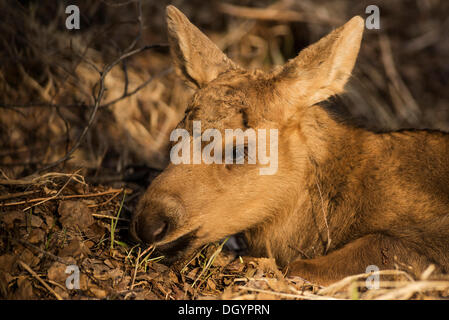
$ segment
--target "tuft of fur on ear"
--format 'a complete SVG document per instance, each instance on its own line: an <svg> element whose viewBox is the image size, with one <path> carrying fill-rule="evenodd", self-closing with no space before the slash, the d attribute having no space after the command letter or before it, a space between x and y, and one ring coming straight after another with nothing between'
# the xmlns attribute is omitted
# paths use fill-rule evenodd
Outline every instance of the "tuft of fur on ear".
<svg viewBox="0 0 449 320"><path fill-rule="evenodd" d="M283 96L287 96L293 103L300 103L309 106L325 100L332 96L343 92L344 87L350 76L356 61L360 47L364 26L364 21L360 16L355 16L345 24L318 41L301 51L298 56L285 64L280 70L275 73L274 78L277 83L277 88Z"/></svg>
<svg viewBox="0 0 449 320"><path fill-rule="evenodd" d="M236 69L238 68L213 42L188 20L186 16L175 7L169 4L166 9L166 18L168 30L168 38L171 50L171 53L178 75L182 76L189 84L192 84L198 88L203 86L216 78L222 73L230 69Z"/></svg>

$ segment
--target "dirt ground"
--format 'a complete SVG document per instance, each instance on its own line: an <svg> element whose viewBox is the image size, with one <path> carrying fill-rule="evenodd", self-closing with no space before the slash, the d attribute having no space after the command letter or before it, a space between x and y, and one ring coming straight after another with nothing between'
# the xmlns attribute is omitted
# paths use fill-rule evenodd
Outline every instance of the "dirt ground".
<svg viewBox="0 0 449 320"><path fill-rule="evenodd" d="M171 2L178 7L234 60L246 67L268 69L293 57L303 48L356 14L364 16L368 2L334 1L162 1L102 1L80 2L81 30L70 31L65 28L65 3L51 1L5 1L0 4L0 181L0 298L7 299L321 299L449 299L449 277L433 275L432 265L418 280L397 269L380 272L380 287L375 290L367 289L367 274L350 277L328 287L321 287L299 278L285 278L272 259L248 257L231 246L229 239L205 246L192 259L170 267L150 249L134 243L129 236L128 225L137 201L151 181L167 163L168 134L183 117L184 109L191 92L172 72L166 40L164 17L165 6ZM449 2L435 0L397 1L374 1L381 9L381 30L366 30L359 59L346 95L332 100L335 111L372 130L388 130L409 127L449 130ZM67 278L79 273L79 288L69 289Z"/></svg>
<svg viewBox="0 0 449 320"><path fill-rule="evenodd" d="M426 279L430 273L421 279L413 279L404 272L394 270L382 272L380 289L368 291L366 281L368 274L347 278L329 287L319 287L299 278L285 278L272 259L241 256L224 247L224 242L211 244L201 249L191 260L169 267L163 264L163 257L154 255L152 249L132 243L127 231L130 215L139 191L127 188L116 188L88 185L82 176L75 174L57 174L49 173L29 182L15 180L13 185L2 187L0 234L0 296L6 299L256 299L411 299L449 298L449 279L445 277ZM66 285L76 283L71 280L67 281L75 268L79 271L79 290Z"/></svg>

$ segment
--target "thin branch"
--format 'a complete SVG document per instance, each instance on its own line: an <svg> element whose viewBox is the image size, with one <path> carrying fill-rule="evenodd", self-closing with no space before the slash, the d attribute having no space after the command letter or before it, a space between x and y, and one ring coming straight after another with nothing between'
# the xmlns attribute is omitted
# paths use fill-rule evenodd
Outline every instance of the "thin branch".
<svg viewBox="0 0 449 320"><path fill-rule="evenodd" d="M108 102L103 103L98 107L101 109L106 108L122 100L135 94L146 86L155 79L166 75L172 72L174 68L170 67L163 70L159 73L153 76L151 76L134 89L119 97ZM31 102L26 104L10 104L0 103L0 108L6 108L10 109L17 108L47 107L62 108L78 108L87 106L83 103L77 104L54 104L46 102ZM164 44L158 45L162 48L168 46Z"/></svg>
<svg viewBox="0 0 449 320"><path fill-rule="evenodd" d="M31 269L27 264L22 261L19 261L19 264L26 270L36 279L51 293L55 296L57 300L63 300L63 298L50 287L45 281L40 278L38 274Z"/></svg>
<svg viewBox="0 0 449 320"><path fill-rule="evenodd" d="M133 90L129 92L125 93L120 97L112 100L101 105L101 108L105 108L110 106L122 100L135 94L146 86L151 82L157 77L161 77L166 75L172 72L173 68L170 67L162 71L158 74L154 76L152 76L148 79L142 83Z"/></svg>
<svg viewBox="0 0 449 320"><path fill-rule="evenodd" d="M64 196L54 197L40 198L14 202L0 204L0 207L4 207L21 205L30 203L39 202L43 200L64 200L76 198L85 198L96 197L110 194L123 191L121 190L123 189L113 189L108 191L91 194L79 195L74 195Z"/></svg>
<svg viewBox="0 0 449 320"><path fill-rule="evenodd" d="M73 174L68 178L66 182L54 196L48 198L41 201L26 208L22 211L27 211L27 210L39 205L40 205L48 201L58 197L65 188L70 182L77 173L79 170Z"/></svg>
<svg viewBox="0 0 449 320"><path fill-rule="evenodd" d="M106 90L105 79L108 74L112 69L115 66L125 59L133 55L137 54L146 50L161 47L157 44L155 45L148 45L125 53L111 63L105 66L103 70L100 73L100 78L98 83L99 87L98 93L96 96L94 95L95 102L94 107L89 117L88 123L84 128L82 132L79 136L74 145L66 155L58 160L44 167L37 170L33 175L37 174L55 167L71 158L74 152L78 149L92 125L94 121L95 117L100 106L100 103Z"/></svg>
<svg viewBox="0 0 449 320"><path fill-rule="evenodd" d="M143 28L142 9L142 1L140 0L137 2L138 12L138 16L137 18L139 27L137 36L135 37L133 41L130 45L126 51L131 51L135 47L137 43L140 39L142 34Z"/></svg>

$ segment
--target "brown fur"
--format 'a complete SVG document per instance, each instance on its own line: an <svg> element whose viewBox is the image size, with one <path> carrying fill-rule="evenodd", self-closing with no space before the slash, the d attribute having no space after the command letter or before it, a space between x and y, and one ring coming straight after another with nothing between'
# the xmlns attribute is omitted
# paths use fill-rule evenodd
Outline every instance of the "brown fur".
<svg viewBox="0 0 449 320"><path fill-rule="evenodd" d="M178 73L197 89L187 109L185 118L177 127L192 130L192 120L201 120L202 129L275 128L279 130L279 166L276 175L259 175L258 165L195 164L170 165L155 179L140 203L132 225L133 234L148 243L154 243L179 258L191 253L194 248L239 232L245 232L252 255L273 256L281 267L287 267L289 275L298 275L321 284L327 284L348 275L364 272L369 265L376 265L382 269L400 266L418 275L432 262L443 272L449 272L449 135L441 132L405 131L378 134L339 123L317 104L336 94L341 94L356 61L364 26L363 19L356 17L315 44L305 49L294 59L270 73L244 70L233 63L176 8L169 6L167 12L169 39Z"/></svg>

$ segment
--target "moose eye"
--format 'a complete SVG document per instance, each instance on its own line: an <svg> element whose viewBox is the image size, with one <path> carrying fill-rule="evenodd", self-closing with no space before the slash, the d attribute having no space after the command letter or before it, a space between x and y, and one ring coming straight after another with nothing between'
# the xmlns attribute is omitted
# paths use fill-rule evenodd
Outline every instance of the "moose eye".
<svg viewBox="0 0 449 320"><path fill-rule="evenodd" d="M237 163L244 163L244 160L247 158L248 154L248 149L246 145L244 146L234 146L233 151L233 158L236 164Z"/></svg>
<svg viewBox="0 0 449 320"><path fill-rule="evenodd" d="M239 165L248 163L253 162L250 161L251 159L248 152L248 146L246 145L239 145L237 146L233 146L232 151L232 160L231 157L230 159L231 155L226 153L226 165L225 167L230 170L236 165Z"/></svg>

